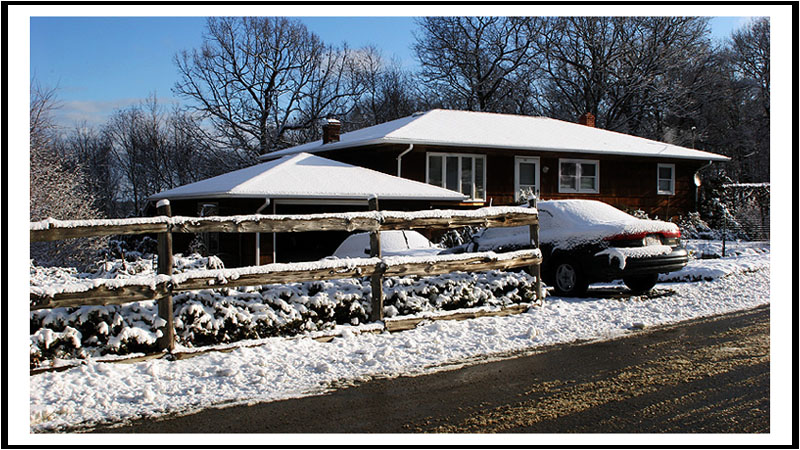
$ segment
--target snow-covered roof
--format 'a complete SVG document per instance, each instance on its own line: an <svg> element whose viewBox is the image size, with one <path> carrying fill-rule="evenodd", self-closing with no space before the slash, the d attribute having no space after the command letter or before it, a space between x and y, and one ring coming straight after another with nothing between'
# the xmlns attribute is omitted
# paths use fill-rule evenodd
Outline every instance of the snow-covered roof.
<svg viewBox="0 0 800 450"><path fill-rule="evenodd" d="M398 177L305 153L300 153L238 170L162 192L151 196L149 200L200 198L260 198L283 199L332 199L365 200L374 195L380 199L395 200L436 200L459 201L466 198L463 194L431 185Z"/></svg>
<svg viewBox="0 0 800 450"><path fill-rule="evenodd" d="M300 152L314 153L337 149L389 143L402 144L421 144L463 147L483 147L522 150L656 157L713 161L729 160L725 156L569 122L548 118L505 114L435 109L422 113L417 113L400 119L342 134L339 141L325 144L320 140L271 153L260 157L265 160Z"/></svg>

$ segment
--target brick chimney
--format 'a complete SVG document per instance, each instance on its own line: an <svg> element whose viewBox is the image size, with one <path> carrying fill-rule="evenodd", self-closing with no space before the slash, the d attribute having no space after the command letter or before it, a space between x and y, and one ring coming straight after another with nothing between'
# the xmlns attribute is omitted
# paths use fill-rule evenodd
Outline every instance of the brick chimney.
<svg viewBox="0 0 800 450"><path fill-rule="evenodd" d="M595 127L595 117L591 112L587 112L582 115L578 118L578 123L584 125L591 127Z"/></svg>
<svg viewBox="0 0 800 450"><path fill-rule="evenodd" d="M341 123L338 119L328 118L326 122L322 127L322 136L323 144L337 142L341 139L339 137L340 135Z"/></svg>

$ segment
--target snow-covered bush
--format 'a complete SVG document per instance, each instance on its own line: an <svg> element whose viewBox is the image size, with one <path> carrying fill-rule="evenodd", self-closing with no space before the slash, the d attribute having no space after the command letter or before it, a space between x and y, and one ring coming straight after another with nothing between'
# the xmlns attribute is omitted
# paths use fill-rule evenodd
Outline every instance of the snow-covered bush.
<svg viewBox="0 0 800 450"><path fill-rule="evenodd" d="M691 239L685 240L685 247L692 259L717 259L723 257L722 252L723 246L721 240ZM771 245L767 242L728 241L726 244L725 257L734 257L749 256L768 253Z"/></svg>
<svg viewBox="0 0 800 450"><path fill-rule="evenodd" d="M176 294L173 299L177 345L195 347L277 336L289 336L311 331L330 329L339 324L359 324L367 321L371 311L371 286L368 278L361 278L194 291ZM37 366L43 360L55 358L82 358L112 354L149 353L157 350L158 324L156 301L143 301L123 305L91 306L38 310L30 312L31 366ZM490 271L478 273L457 273L427 277L385 278L384 316L389 317L429 311L447 310L488 305L496 306L535 301L533 277L523 272ZM98 263L95 272L81 273L71 268L44 268L31 265L31 286L43 286L63 284L91 278L123 278L153 273L156 266L155 260L141 260L133 262L115 260ZM175 255L175 271L223 268L217 257L183 256Z"/></svg>
<svg viewBox="0 0 800 450"><path fill-rule="evenodd" d="M157 240L149 236L120 236L114 239L109 240L108 245L99 252L99 256L104 259L123 259L132 262L142 258L147 259L152 259L153 255L157 254Z"/></svg>
<svg viewBox="0 0 800 450"><path fill-rule="evenodd" d="M385 306L391 307L388 312L405 315L434 310L452 310L486 305L501 306L523 302L528 303L536 301L533 277L524 272L512 273L497 271L475 273L469 272L459 272L433 277L407 277L387 278L384 285L385 299Z"/></svg>
<svg viewBox="0 0 800 450"><path fill-rule="evenodd" d="M711 229L711 227L701 218L699 213L695 212L691 212L686 216L680 216L678 220L678 225L681 231L681 237L684 239L721 239L721 234L719 231Z"/></svg>
<svg viewBox="0 0 800 450"><path fill-rule="evenodd" d="M451 229L446 232L438 239L437 243L445 248L453 248L471 242L471 237L478 233L484 229L483 227L471 226L466 226L461 228Z"/></svg>

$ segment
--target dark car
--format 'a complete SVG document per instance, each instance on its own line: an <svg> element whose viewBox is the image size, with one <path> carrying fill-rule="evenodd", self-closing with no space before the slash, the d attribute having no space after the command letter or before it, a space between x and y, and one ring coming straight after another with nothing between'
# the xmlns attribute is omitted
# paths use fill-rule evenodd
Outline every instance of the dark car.
<svg viewBox="0 0 800 450"><path fill-rule="evenodd" d="M566 296L582 296L590 283L622 279L631 290L637 292L647 292L658 282L658 274L679 270L688 263L688 252L680 245L680 231L675 224L663 221L639 219L623 212L605 203L591 200L554 200L538 202L540 230L540 246L543 258L542 269L543 280L554 288L556 294ZM472 251L509 251L531 246L528 226L508 228L490 228L473 237Z"/></svg>

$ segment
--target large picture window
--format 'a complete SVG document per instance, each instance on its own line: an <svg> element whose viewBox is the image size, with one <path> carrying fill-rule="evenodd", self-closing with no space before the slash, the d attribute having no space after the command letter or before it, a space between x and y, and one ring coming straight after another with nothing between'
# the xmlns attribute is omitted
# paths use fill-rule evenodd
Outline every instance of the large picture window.
<svg viewBox="0 0 800 450"><path fill-rule="evenodd" d="M657 164L657 190L659 195L674 195L675 191L675 164Z"/></svg>
<svg viewBox="0 0 800 450"><path fill-rule="evenodd" d="M427 153L427 160L426 181L430 184L459 192L467 196L471 200L478 201L485 200L485 155L438 153Z"/></svg>
<svg viewBox="0 0 800 450"><path fill-rule="evenodd" d="M599 160L568 159L559 159L559 192L564 193L599 193Z"/></svg>

